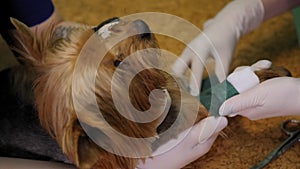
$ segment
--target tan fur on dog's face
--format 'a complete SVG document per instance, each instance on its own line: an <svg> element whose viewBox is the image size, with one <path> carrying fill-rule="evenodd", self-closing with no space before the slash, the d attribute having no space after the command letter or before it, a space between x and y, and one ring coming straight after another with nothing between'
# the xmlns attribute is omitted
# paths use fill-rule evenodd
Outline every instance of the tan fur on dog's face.
<svg viewBox="0 0 300 169"><path fill-rule="evenodd" d="M157 146L167 141L189 126L207 116L208 112L195 98L189 95L178 81L181 81L164 71L153 67L159 64L160 51L150 49L158 49L159 47L153 34L149 32L142 21L125 22L121 21L109 28L110 36L105 36L99 33L100 49L109 50L96 69L91 65L94 61L92 56L85 56L84 63L75 79L73 75L77 60L84 45L95 34L91 26L74 27L67 38L60 38L54 35L57 28L51 28L39 39L24 25L18 21L12 20L20 34L19 38L23 45L17 49L23 56L28 65L33 66L37 76L34 87L35 99L41 122L46 129L54 136L70 160L80 168L135 168L138 159L123 157L107 151L97 144L86 134L81 125L98 133L97 138L99 144L113 147L114 151L120 153L130 151L134 154L146 153L150 155ZM159 115L157 119L144 123L137 123L122 116L115 106L111 89L114 85L123 111L128 115L135 117L130 104L137 110L144 112L148 110L150 114L156 114L162 111L160 106L150 109L149 94L155 89L167 91L171 99L171 106L167 113ZM111 133L110 126L120 133L130 137L139 138L154 137L144 144L133 145L118 135ZM173 135L168 135L157 138L157 135L167 130L173 123L176 129ZM84 108L79 112L75 112L73 96L80 98L79 105ZM92 91L96 97L97 105L90 104L88 94ZM90 84L88 80L95 69L97 75L94 84ZM126 38L109 48L116 39L129 35L133 35ZM161 97L155 98L158 104L167 100L162 93ZM129 102L124 94L127 89L124 84L129 84ZM131 62L124 61L132 54L138 56ZM127 80L134 73L141 68L145 69L135 75L132 81ZM198 117L189 116L189 112L198 112ZM98 112L99 108L103 117L99 118ZM117 70L121 72L118 76L114 76ZM179 113L181 118L175 122ZM91 86L95 86L95 91ZM112 84L113 77L115 78Z"/></svg>

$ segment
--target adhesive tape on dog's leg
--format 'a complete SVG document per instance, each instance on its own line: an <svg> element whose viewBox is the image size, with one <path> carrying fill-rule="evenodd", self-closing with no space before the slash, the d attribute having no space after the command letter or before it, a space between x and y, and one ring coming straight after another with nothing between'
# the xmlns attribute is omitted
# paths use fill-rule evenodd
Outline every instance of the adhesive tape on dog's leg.
<svg viewBox="0 0 300 169"><path fill-rule="evenodd" d="M234 72L227 77L227 79L234 87L239 93L241 93L248 90L253 87L259 84L259 79L255 73L254 73L250 67L246 67L246 68Z"/></svg>

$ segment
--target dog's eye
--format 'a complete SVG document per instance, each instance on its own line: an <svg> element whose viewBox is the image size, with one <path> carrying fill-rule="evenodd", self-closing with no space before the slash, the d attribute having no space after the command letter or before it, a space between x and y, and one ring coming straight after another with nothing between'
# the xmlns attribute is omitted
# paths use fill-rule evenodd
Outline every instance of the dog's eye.
<svg viewBox="0 0 300 169"><path fill-rule="evenodd" d="M118 67L121 62L122 61L118 59L114 61L114 66L117 67Z"/></svg>

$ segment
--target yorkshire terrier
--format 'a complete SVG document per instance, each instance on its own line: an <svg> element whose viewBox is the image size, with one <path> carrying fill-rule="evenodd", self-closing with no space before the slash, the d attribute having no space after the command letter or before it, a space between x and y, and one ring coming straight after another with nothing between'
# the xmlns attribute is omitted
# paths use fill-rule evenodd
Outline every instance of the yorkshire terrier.
<svg viewBox="0 0 300 169"><path fill-rule="evenodd" d="M54 160L70 162L79 168L88 169L135 168L138 162L140 154L151 156L152 152L160 145L175 137L181 132L209 115L208 110L194 97L189 94L181 79L159 68L161 55L155 35L151 32L147 24L143 20L127 21L116 18L112 18L96 27L81 25L71 28L63 34L58 33L63 29L60 25L51 27L38 38L27 26L17 20L11 19L18 32L17 37L21 45L14 49L19 53L26 68L33 75L34 110L30 109L35 127L25 126L23 130L38 130L37 138L44 138L43 142L49 147L49 153L45 149L39 154ZM281 70L270 71L265 74L263 69L257 73L262 81L273 77L287 75ZM132 142L123 136L134 138L150 138L140 142ZM98 64L94 64L100 57L93 55L99 51L103 53ZM89 44L93 44L94 48L89 50ZM171 127L173 131L164 135ZM95 103L91 101L91 96L95 98ZM93 133L93 138L90 137L89 133ZM40 128L40 124L46 131ZM56 151L51 152L51 148ZM7 149L5 154L9 154Z"/></svg>

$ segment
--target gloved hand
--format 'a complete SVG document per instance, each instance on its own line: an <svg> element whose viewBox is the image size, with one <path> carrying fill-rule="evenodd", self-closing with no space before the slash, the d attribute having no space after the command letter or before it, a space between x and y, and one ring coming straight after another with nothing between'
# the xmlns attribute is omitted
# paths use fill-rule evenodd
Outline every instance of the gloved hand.
<svg viewBox="0 0 300 169"><path fill-rule="evenodd" d="M206 59L210 54L214 57L216 65L215 69L215 73L219 79L219 81L223 81L228 73L230 62L237 43L241 36L249 32L258 26L263 21L264 13L264 8L261 0L234 0L227 5L212 19L205 23L203 32L197 36L194 40L192 40L184 50L179 58L175 62L172 68L175 74L182 76L186 71L190 64L192 73L190 80L190 93L195 96L199 95L199 90L201 86L202 76Z"/></svg>
<svg viewBox="0 0 300 169"><path fill-rule="evenodd" d="M179 169L197 159L208 152L219 133L223 128L227 126L227 119L224 117L215 117L211 116L202 120L191 128L183 132L179 135L177 139L171 140L157 149L153 154L152 158L147 158L144 164L141 160L136 168L137 169Z"/></svg>
<svg viewBox="0 0 300 169"><path fill-rule="evenodd" d="M289 77L278 77L280 78L275 78L265 81L253 88L241 94L235 96L229 99L222 104L220 108L220 115L232 117L238 115L244 116L252 120L279 116L298 115L300 114L300 79Z"/></svg>

